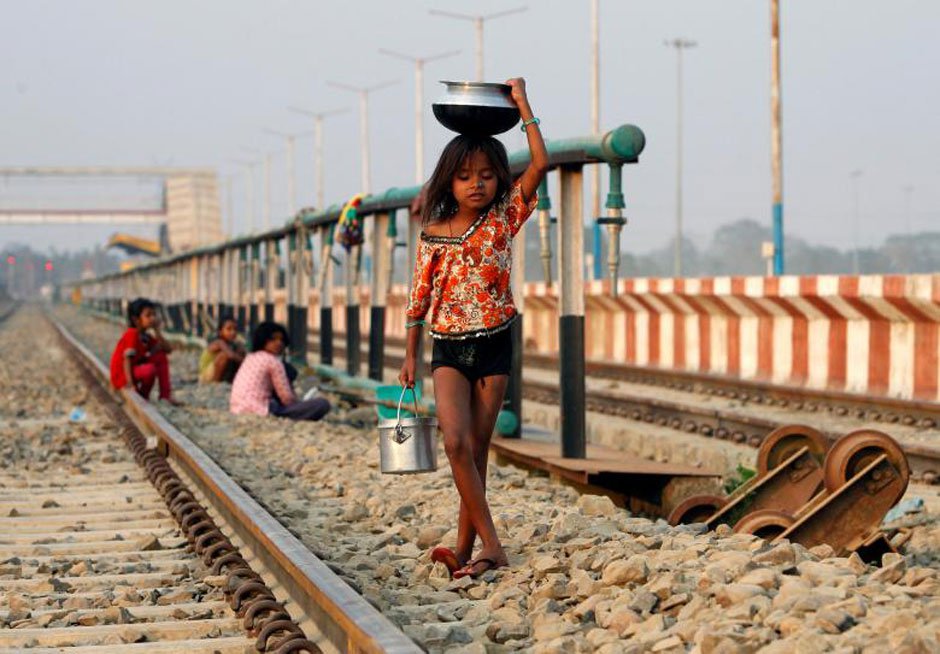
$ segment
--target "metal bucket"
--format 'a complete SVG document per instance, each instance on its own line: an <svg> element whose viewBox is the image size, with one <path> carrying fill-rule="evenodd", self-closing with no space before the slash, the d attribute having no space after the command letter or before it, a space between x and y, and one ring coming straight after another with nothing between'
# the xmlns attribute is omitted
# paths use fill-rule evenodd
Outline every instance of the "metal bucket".
<svg viewBox="0 0 940 654"><path fill-rule="evenodd" d="M506 84L479 82L442 81L446 88L444 96L432 105L434 116L447 129L463 134L478 135L495 135L511 129L520 119L519 109L511 98L511 87Z"/></svg>
<svg viewBox="0 0 940 654"><path fill-rule="evenodd" d="M404 386L398 404L397 418L380 420L378 424L380 445L381 472L385 474L409 474L435 471L437 467L437 446L436 442L437 420L431 417L419 417L415 394L412 389L415 417L401 418L402 403L408 388Z"/></svg>

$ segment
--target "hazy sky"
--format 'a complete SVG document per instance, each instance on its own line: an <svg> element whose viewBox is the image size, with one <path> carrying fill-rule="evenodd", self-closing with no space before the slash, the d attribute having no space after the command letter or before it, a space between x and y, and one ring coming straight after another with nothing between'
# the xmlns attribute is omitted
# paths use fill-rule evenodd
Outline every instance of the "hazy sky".
<svg viewBox="0 0 940 654"><path fill-rule="evenodd" d="M425 56L460 47L461 55L426 65L426 166L429 171L450 134L434 121L429 104L439 93L438 79L471 79L475 73L472 24L427 14L430 7L469 13L488 13L528 3L528 11L486 23L486 79L526 76L532 104L547 138L568 138L589 132L589 3L585 0L496 0L458 1L172 0L0 0L0 165L78 165L159 164L217 166L223 175L236 173L234 192L239 224L245 216L241 170L229 160L248 157L241 146L276 150L272 209L278 222L286 218L283 141L262 132L263 127L300 132L313 126L287 106L352 109L327 121L326 198L332 204L359 190L358 98L326 85L330 79L363 86L398 79L400 83L371 96L372 190L413 184L413 65L377 53L380 47ZM861 244L876 245L888 234L913 230L940 229L940 40L940 3L935 0L782 0L785 218L787 231L818 242L850 246L854 212L850 171L860 170ZM604 130L628 122L643 128L648 142L639 164L625 169L628 219L624 248L636 252L666 243L674 230L676 137L676 55L662 40L681 35L699 43L685 54L685 220L689 234L704 236L719 224L744 217L770 222L769 0L601 0L601 120ZM104 242L113 227L0 228L0 246L14 240L66 248ZM298 141L298 202L313 204L312 138ZM10 206L25 190L0 181L0 206ZM523 145L515 131L503 139L511 151ZM122 196L135 190L126 184L106 194ZM908 215L903 186L914 186Z"/></svg>

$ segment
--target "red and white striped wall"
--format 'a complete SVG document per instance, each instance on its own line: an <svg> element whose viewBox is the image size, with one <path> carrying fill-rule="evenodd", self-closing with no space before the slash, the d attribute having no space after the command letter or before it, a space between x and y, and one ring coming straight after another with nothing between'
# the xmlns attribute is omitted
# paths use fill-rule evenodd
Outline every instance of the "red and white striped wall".
<svg viewBox="0 0 940 654"><path fill-rule="evenodd" d="M874 276L724 277L694 279L622 279L617 298L610 298L608 282L588 282L587 289L586 354L588 358L724 374L784 383L910 398L939 400L940 275ZM528 284L526 290L525 340L545 353L557 351L554 331L546 333L555 317L554 294L542 284Z"/></svg>
<svg viewBox="0 0 940 654"><path fill-rule="evenodd" d="M586 283L586 357L593 359L724 374L791 384L917 399L940 400L940 274L899 276L820 276L680 278L645 278L620 280L618 297L610 297L608 281ZM526 287L524 335L527 349L554 354L559 350L556 289L541 283L528 283ZM394 285L387 302L386 335L404 338L406 287ZM361 330L368 331L369 297L367 286L361 291ZM334 311L334 331L345 333L345 312ZM333 307L344 306L345 293L337 288ZM318 329L319 311L310 311L311 328ZM317 292L311 292L311 307L318 305Z"/></svg>

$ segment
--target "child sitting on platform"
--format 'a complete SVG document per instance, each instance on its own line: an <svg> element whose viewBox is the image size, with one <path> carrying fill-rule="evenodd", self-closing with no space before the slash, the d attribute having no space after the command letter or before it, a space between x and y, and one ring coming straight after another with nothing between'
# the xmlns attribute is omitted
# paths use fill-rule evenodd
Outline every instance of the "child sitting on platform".
<svg viewBox="0 0 940 654"><path fill-rule="evenodd" d="M144 298L137 298L128 305L128 328L117 343L110 362L110 376L113 387L117 389L125 388L134 389L148 401L155 381L159 383L159 398L176 405L181 404L172 397L168 359L167 354L173 349L160 333L160 323L154 303Z"/></svg>
<svg viewBox="0 0 940 654"><path fill-rule="evenodd" d="M252 352L245 357L234 378L230 400L230 409L233 414L271 415L297 420L319 420L328 413L331 407L329 401L322 397L298 400L289 381L287 365L280 357L289 345L288 335L284 326L273 322L262 322L257 327L252 339Z"/></svg>
<svg viewBox="0 0 940 654"><path fill-rule="evenodd" d="M238 340L237 322L232 316L223 316L220 320L217 338L211 342L202 353L199 360L199 383L205 383L232 382L239 367L245 356L245 349Z"/></svg>

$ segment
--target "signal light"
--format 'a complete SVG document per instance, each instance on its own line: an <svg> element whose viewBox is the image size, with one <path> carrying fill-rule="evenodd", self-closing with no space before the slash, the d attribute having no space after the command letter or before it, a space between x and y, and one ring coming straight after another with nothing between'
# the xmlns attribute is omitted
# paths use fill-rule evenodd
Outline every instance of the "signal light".
<svg viewBox="0 0 940 654"><path fill-rule="evenodd" d="M47 271L51 271L55 268L54 267L53 263L50 261L46 261L45 264L45 270Z"/></svg>
<svg viewBox="0 0 940 654"><path fill-rule="evenodd" d="M16 264L16 257L13 255L9 255L7 258L7 264L12 266Z"/></svg>

